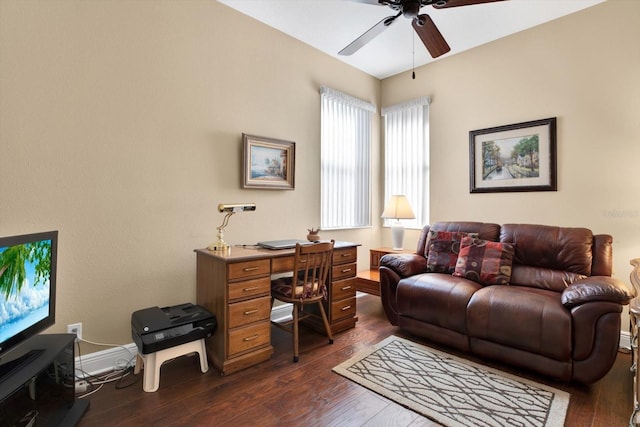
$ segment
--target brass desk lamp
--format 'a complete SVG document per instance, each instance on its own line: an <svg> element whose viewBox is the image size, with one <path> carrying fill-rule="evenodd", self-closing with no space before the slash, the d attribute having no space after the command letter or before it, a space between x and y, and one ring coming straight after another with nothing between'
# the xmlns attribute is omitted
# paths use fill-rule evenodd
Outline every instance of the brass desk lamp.
<svg viewBox="0 0 640 427"><path fill-rule="evenodd" d="M217 241L209 246L208 249L212 251L227 251L230 249L230 245L223 240L223 232L226 226L228 225L230 217L236 212L249 211L255 211L256 207L255 203L251 203L247 204L218 204L218 212L227 212L221 225L216 229L218 230L217 237Z"/></svg>

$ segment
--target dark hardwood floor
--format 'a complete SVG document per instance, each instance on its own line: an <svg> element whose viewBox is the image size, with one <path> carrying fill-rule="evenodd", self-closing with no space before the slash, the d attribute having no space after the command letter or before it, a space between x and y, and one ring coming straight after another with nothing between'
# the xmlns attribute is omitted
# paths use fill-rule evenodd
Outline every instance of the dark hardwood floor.
<svg viewBox="0 0 640 427"><path fill-rule="evenodd" d="M417 338L405 334L387 322L378 297L366 294L358 299L358 322L355 328L337 335L333 345L328 345L325 337L301 328L300 362L293 364L291 336L280 329L272 328L272 340L275 351L271 360L232 375L222 376L211 367L205 375L200 372L197 357L181 357L165 364L162 369L159 390L154 393L144 393L141 378L130 387L118 389L111 383L89 398L91 405L81 422L80 427L161 425L166 426L314 426L438 426L434 422L332 372L331 368L370 346L393 334L420 342ZM630 355L620 352L613 368L605 378L590 386L560 383L495 364L482 363L570 392L571 398L565 425L582 427L597 426L627 426L632 407L632 376L630 372ZM469 356L438 347L453 354L477 361Z"/></svg>

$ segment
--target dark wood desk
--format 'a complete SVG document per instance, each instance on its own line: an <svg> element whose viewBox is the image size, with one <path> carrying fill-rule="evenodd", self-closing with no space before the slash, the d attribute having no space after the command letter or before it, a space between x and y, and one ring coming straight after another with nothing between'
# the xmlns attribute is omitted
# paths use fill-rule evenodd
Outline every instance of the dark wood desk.
<svg viewBox="0 0 640 427"><path fill-rule="evenodd" d="M223 374L229 374L269 359L274 351L270 341L270 322L271 306L270 283L272 275L293 271L294 249L272 250L250 247L232 247L229 252L220 252L203 249L195 250L197 257L197 303L210 311L216 316L217 328L212 337L207 340L207 354L213 366ZM357 243L335 242L328 295L325 306L332 332L336 333L354 327L356 322L356 291L355 280L357 269ZM321 318L314 316L306 320L309 326L320 332L324 331Z"/></svg>

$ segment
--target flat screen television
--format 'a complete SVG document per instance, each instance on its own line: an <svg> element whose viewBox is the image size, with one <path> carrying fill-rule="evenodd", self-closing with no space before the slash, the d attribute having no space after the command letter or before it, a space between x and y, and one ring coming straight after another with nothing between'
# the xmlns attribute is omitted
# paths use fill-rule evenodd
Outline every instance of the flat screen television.
<svg viewBox="0 0 640 427"><path fill-rule="evenodd" d="M5 357L10 350L55 323L56 270L58 235L57 231L45 232L7 237L0 237L0 374L5 374L3 367L10 357Z"/></svg>

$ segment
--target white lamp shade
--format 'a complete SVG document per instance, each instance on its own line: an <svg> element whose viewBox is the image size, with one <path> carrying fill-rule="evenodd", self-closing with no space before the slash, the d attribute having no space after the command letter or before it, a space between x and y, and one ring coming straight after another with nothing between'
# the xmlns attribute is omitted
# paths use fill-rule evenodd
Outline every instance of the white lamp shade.
<svg viewBox="0 0 640 427"><path fill-rule="evenodd" d="M405 195L393 195L389 200L385 206L385 208L381 216L382 218L405 219L414 219L415 215L407 198Z"/></svg>

